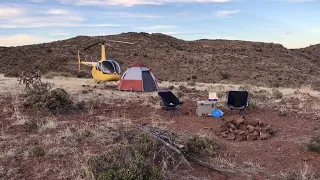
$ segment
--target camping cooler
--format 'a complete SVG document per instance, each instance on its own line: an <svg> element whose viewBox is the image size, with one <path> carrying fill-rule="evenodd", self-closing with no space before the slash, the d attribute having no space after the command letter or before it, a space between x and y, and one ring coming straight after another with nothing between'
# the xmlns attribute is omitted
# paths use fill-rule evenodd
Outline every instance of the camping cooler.
<svg viewBox="0 0 320 180"><path fill-rule="evenodd" d="M199 116L212 116L212 112L215 108L214 106L214 102L212 101L197 101L197 105L196 114Z"/></svg>

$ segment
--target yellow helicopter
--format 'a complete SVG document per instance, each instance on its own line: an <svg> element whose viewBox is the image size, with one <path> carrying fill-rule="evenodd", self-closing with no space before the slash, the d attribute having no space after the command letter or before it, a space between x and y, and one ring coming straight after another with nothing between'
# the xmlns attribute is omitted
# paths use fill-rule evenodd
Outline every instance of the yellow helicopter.
<svg viewBox="0 0 320 180"><path fill-rule="evenodd" d="M129 44L136 44L134 43L127 42L123 41L107 40L103 40L101 41L93 44L83 49L83 51L84 51L96 45L101 45L101 58L99 61L95 62L86 62L81 60L80 56L80 52L78 49L78 69L80 73L80 66L81 64L89 66L93 67L92 68L92 75L95 84L101 82L106 82L119 81L121 77L121 69L117 61L112 59L108 60L106 58L106 47L105 49L106 44L105 41L120 43Z"/></svg>

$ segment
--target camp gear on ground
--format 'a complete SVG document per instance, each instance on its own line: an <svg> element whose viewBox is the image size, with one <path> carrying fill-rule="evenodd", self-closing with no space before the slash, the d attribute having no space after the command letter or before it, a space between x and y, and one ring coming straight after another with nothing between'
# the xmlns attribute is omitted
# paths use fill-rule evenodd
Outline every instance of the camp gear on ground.
<svg viewBox="0 0 320 180"><path fill-rule="evenodd" d="M131 65L124 73L121 78L118 87L119 90L132 91L149 92L158 91L158 85L156 79L152 73L151 72L149 68L142 64L138 63Z"/></svg>
<svg viewBox="0 0 320 180"><path fill-rule="evenodd" d="M218 98L216 93L214 92L209 92L209 99L207 100L212 101L218 101Z"/></svg>
<svg viewBox="0 0 320 180"><path fill-rule="evenodd" d="M215 109L215 105L213 104L216 104L212 101L197 101L197 105L196 114L199 116L212 116L212 114L211 114L214 109Z"/></svg>
<svg viewBox="0 0 320 180"><path fill-rule="evenodd" d="M172 110L174 114L174 111L180 107L183 103L183 102L178 99L171 91L159 91L158 94L162 100L162 105L164 109L168 110Z"/></svg>
<svg viewBox="0 0 320 180"><path fill-rule="evenodd" d="M218 109L214 109L212 112L212 116L216 118L222 117L224 113L220 110Z"/></svg>
<svg viewBox="0 0 320 180"><path fill-rule="evenodd" d="M242 112L243 118L245 115L245 110L248 106L248 92L246 91L229 91L228 94L227 105L230 109L232 114L232 110L240 110L239 114L240 113Z"/></svg>

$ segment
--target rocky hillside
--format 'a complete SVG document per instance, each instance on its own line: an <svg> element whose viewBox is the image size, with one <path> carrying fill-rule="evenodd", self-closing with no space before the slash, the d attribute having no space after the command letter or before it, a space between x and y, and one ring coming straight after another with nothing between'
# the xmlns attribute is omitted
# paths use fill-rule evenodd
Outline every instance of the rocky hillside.
<svg viewBox="0 0 320 180"><path fill-rule="evenodd" d="M100 39L108 39L135 42L135 45L113 43L107 46L107 58L115 57L121 65L123 71L129 65L133 63L138 62L145 64L151 68L156 77L161 80L176 81L193 81L211 83L221 82L244 83L267 86L299 87L304 84L312 84L314 88L320 89L320 45L316 45L301 49L287 49L279 44L254 42L221 40L209 40L205 39L194 41L185 41L161 34L133 33L123 33L118 35L102 36L97 37L79 36L70 39L58 41L50 43L15 47L0 47L0 61L2 65L0 72L13 75L22 71L33 71L41 68L43 73L51 71L65 71L70 72L76 75L77 71L77 50L96 42ZM91 61L96 61L100 55L100 50L99 46L95 46L82 53L82 58ZM91 71L87 68L83 68L89 72Z"/></svg>

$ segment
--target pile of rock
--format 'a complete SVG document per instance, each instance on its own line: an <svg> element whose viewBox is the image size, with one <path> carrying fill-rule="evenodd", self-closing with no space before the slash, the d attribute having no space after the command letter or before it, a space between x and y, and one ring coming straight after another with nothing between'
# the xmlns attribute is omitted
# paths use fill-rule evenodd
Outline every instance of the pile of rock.
<svg viewBox="0 0 320 180"><path fill-rule="evenodd" d="M270 125L268 125L259 121L249 121L242 118L238 118L240 119L228 120L222 120L219 126L220 128L221 129L217 132L217 136L218 135L229 140L233 140L240 141L246 140L250 141L257 140L263 140L271 138L271 137L274 133L275 132L271 129Z"/></svg>

